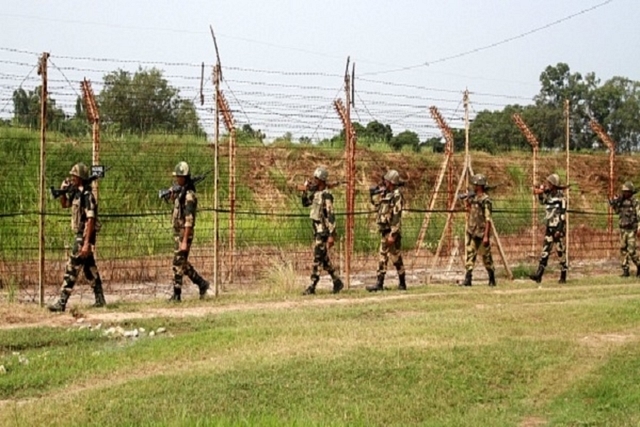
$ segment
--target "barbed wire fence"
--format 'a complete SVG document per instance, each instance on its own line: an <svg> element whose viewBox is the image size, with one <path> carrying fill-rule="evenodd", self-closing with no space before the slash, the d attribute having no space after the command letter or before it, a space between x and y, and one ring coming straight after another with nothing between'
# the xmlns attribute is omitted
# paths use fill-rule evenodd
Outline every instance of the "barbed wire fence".
<svg viewBox="0 0 640 427"><path fill-rule="evenodd" d="M50 55L48 59L47 92L57 108L72 116L84 94L79 83L88 81L97 95L105 89L104 75L119 70L130 72L156 67L184 99L193 101L205 135L188 135L166 131L124 136L112 131L100 135L99 163L112 168L100 182L99 215L102 225L97 244L97 260L107 294L128 300L168 295L171 289L171 261L173 246L169 206L158 199L157 190L171 186L173 165L185 159L196 174L217 168L217 176L198 185L199 210L191 262L208 279L215 277L222 291L266 291L273 285L274 273L286 268L301 291L307 284L313 258L310 220L295 188L321 164L329 168L330 180L345 183L334 188L340 241L331 255L354 289L375 281L379 240L368 192L369 186L377 183L388 169L397 169L406 180L403 239L409 286L430 283L453 284L463 273L465 213L453 197L469 159L475 171L485 173L498 187L493 191L495 228L505 250L505 271L501 270L497 249L493 250L500 279L506 279L506 270L513 269L517 278L537 264L543 231L541 214L535 212L530 188L552 172L571 177L569 256L572 272L597 266L612 270L618 261L617 233L610 228L612 214L606 203L607 188L635 175L636 162L632 156L617 157L615 178L598 158L568 154L581 160L577 167L561 152L535 153L539 163L534 170L531 152L493 156L473 151L473 134L470 138L471 159L463 153L451 153L446 184L434 191L445 153L390 151L387 145L358 139L337 112L336 101L341 100L351 123L379 122L418 133L422 141L442 135L428 108L435 105L452 128L468 128L468 107L463 106L463 92L358 77L353 73L288 72L224 66L218 86L211 77L212 64L189 64ZM39 186L41 142L44 138L44 188L57 187L75 162L95 163L95 131L70 135L50 127L43 137L37 128L12 122L14 94L17 89L37 95L43 83L38 71L42 54L6 48L0 49L0 119L7 121L0 129L4 183L0 190L0 287L18 290L21 300L38 301L41 288L49 299L57 294L71 242L68 213ZM512 102L529 101L515 96L469 92L473 111L500 108ZM234 130L251 129L265 144L245 143ZM74 293L91 299L89 288L80 281ZM216 145L214 134L221 121L225 128ZM451 231L442 237L450 216ZM580 188L586 182L594 183L592 188ZM425 213L431 218L425 228ZM320 284L330 286L327 277Z"/></svg>

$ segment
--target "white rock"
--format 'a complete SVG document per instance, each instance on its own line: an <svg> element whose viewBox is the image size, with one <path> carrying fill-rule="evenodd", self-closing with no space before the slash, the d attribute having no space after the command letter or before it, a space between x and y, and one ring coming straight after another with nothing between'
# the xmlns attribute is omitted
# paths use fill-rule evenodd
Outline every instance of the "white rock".
<svg viewBox="0 0 640 427"><path fill-rule="evenodd" d="M30 360L23 356L20 356L19 359L19 363L24 365L28 365Z"/></svg>
<svg viewBox="0 0 640 427"><path fill-rule="evenodd" d="M166 328L162 327L161 327L156 330L157 335L158 334L161 334L166 332Z"/></svg>
<svg viewBox="0 0 640 427"><path fill-rule="evenodd" d="M141 327L141 328L138 329L140 333L144 333L145 331L145 329Z"/></svg>
<svg viewBox="0 0 640 427"><path fill-rule="evenodd" d="M100 330L102 326L102 324L100 323L96 325L95 328L96 330Z"/></svg>
<svg viewBox="0 0 640 427"><path fill-rule="evenodd" d="M7 373L7 371L4 365L0 365L0 375L3 375Z"/></svg>
<svg viewBox="0 0 640 427"><path fill-rule="evenodd" d="M81 317L79 318L78 318L76 322L78 323L82 323L86 320L85 319Z"/></svg>
<svg viewBox="0 0 640 427"><path fill-rule="evenodd" d="M155 335L155 331L150 331L149 336L150 337L154 337Z"/></svg>

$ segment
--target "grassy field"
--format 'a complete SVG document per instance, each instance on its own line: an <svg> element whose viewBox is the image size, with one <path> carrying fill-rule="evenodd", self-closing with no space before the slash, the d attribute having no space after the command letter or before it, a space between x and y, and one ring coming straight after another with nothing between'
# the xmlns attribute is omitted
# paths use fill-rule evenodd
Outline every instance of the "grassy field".
<svg viewBox="0 0 640 427"><path fill-rule="evenodd" d="M80 324L69 314L54 317L30 305L0 304L0 363L7 373L0 373L0 426L46 425L222 426L257 425L333 426L410 425L439 426L640 426L640 282L605 276L571 281L566 287L546 280L540 288L529 282L501 283L498 288L437 286L412 288L407 294L391 291L376 295L352 290L338 296L323 294L308 299L290 291L270 296L230 294L213 301L188 301L177 307L155 302L113 305L105 309L74 312L85 320ZM111 326L146 329L138 338L106 336L104 331ZM148 334L161 326L168 331L152 337Z"/></svg>

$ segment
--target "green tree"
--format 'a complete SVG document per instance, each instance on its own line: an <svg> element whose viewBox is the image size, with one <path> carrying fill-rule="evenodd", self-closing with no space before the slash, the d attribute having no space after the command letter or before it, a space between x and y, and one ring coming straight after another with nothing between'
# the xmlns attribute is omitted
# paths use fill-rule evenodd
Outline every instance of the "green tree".
<svg viewBox="0 0 640 427"><path fill-rule="evenodd" d="M391 138L390 145L395 151L399 151L405 146L411 146L414 151L418 151L420 142L418 134L412 131L406 130Z"/></svg>
<svg viewBox="0 0 640 427"><path fill-rule="evenodd" d="M163 76L162 71L155 68L144 70L140 69L133 74L120 69L104 76L104 88L98 96L98 101L100 108L101 120L106 126L122 132L145 133L156 131L176 132L194 134L205 134L198 122L198 117L193 102L180 98L178 89L171 86Z"/></svg>
<svg viewBox="0 0 640 427"><path fill-rule="evenodd" d="M22 88L19 88L13 92L12 99L14 107L14 115L13 122L20 126L36 129L40 127L41 117L41 86L39 86L33 91L26 91ZM56 106L56 101L49 96L47 98L47 107L46 116L47 128L58 130L62 127L66 118L64 111Z"/></svg>
<svg viewBox="0 0 640 427"><path fill-rule="evenodd" d="M640 146L640 123L638 119L640 115L640 83L623 77L613 77L595 91L589 106L594 117L605 129L609 135L616 143L616 151L626 151L637 150Z"/></svg>

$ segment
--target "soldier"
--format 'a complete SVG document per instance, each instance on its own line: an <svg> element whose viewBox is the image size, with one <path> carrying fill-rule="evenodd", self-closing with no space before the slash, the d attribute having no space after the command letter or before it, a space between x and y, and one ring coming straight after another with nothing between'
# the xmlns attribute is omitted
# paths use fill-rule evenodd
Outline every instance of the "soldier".
<svg viewBox="0 0 640 427"><path fill-rule="evenodd" d="M557 254L560 260L560 265L561 269L559 283L566 283L567 271L567 265L564 239L565 235L566 217L566 199L562 191L567 186L561 186L559 176L555 173L548 176L543 184L539 187L534 188L534 194L538 195L540 202L544 205L546 210L545 221L546 228L543 247L537 271L529 276L531 280L540 283L551 252L555 243Z"/></svg>
<svg viewBox="0 0 640 427"><path fill-rule="evenodd" d="M366 287L366 290L371 292L383 290L388 261L391 260L397 271L399 280L399 290L406 290L405 270L401 253L401 221L404 201L400 188L401 184L399 173L395 170L391 169L384 175L382 183L378 186L370 189L370 200L377 210L377 222L381 238L379 250L379 259L376 285Z"/></svg>
<svg viewBox="0 0 640 427"><path fill-rule="evenodd" d="M65 311L68 300L75 284L81 267L86 278L90 283L95 296L93 307L102 307L106 305L102 284L93 252L93 247L96 243L96 234L100 227L98 220L98 209L97 202L92 192L87 166L82 163L76 163L69 173L71 180L65 178L60 189L65 190L60 198L61 208L71 208L71 227L75 237L72 252L66 265L60 297L55 304L48 306L49 310L53 312L61 312Z"/></svg>
<svg viewBox="0 0 640 427"><path fill-rule="evenodd" d="M171 199L174 204L172 215L172 223L174 231L173 286L173 294L169 301L180 302L183 279L186 274L192 282L198 286L200 299L204 299L210 283L200 276L188 260L191 247L195 232L197 204L196 190L191 178L189 165L182 160L176 166L173 174L180 189L178 193L172 192Z"/></svg>
<svg viewBox="0 0 640 427"><path fill-rule="evenodd" d="M632 182L626 181L622 187L622 194L609 201L614 210L619 216L620 240L620 248L622 272L621 277L629 277L629 260L633 261L637 268L636 277L640 277L640 260L636 252L636 235L640 236L640 203L633 196L636 192Z"/></svg>
<svg viewBox="0 0 640 427"><path fill-rule="evenodd" d="M485 176L481 174L476 174L471 177L471 182L474 187L474 191L463 196L466 208L468 212L466 234L466 258L465 267L466 273L463 286L472 286L472 274L477 255L480 254L489 277L488 286L496 286L495 273L491 251L490 238L492 223L492 201L486 192L487 188L487 180Z"/></svg>
<svg viewBox="0 0 640 427"><path fill-rule="evenodd" d="M310 215L314 237L314 245L313 250L314 258L311 276L311 284L304 290L303 295L315 294L317 284L320 278L319 271L321 267L329 273L333 282L333 293L339 293L343 288L343 282L337 274L329 258L328 250L334 245L336 236L336 226L333 205L333 196L327 186L328 171L320 165L314 172L312 182L307 182L300 188L303 192L302 197L302 203L304 207L310 207Z"/></svg>

